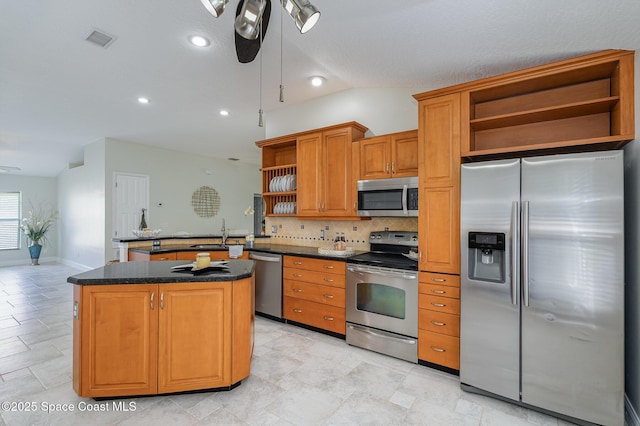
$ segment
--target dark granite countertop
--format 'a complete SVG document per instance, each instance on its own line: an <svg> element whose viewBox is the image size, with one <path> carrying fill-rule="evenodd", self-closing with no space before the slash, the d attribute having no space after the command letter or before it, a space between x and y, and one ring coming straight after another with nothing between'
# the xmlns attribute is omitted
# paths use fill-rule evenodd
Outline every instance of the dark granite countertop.
<svg viewBox="0 0 640 426"><path fill-rule="evenodd" d="M67 279L68 283L83 285L135 284L159 284L189 282L214 282L238 280L252 276L254 269L254 262L249 260L229 260L229 270L211 270L201 271L195 274L190 272L172 272L171 267L188 263L184 261L145 261L125 262L109 264L99 268L71 276Z"/></svg>
<svg viewBox="0 0 640 426"><path fill-rule="evenodd" d="M339 260L345 260L350 256L336 256L320 254L317 247L300 246L279 244L260 244L250 248L244 247L244 251L255 252L260 252L287 255L293 255L316 258ZM208 248L197 248L190 245L182 245L174 244L159 248L131 248L128 250L147 254L168 253L180 251L191 251L195 252L210 251L227 251L229 248L218 247L212 246ZM356 251L355 255L367 252L365 251Z"/></svg>
<svg viewBox="0 0 640 426"><path fill-rule="evenodd" d="M156 237L136 237L118 238L116 237L112 238L112 242L131 242L148 241L167 240L194 239L220 239L223 237L219 234L186 234L178 233L180 234L172 235L169 234L165 235L160 235ZM244 234L240 235L232 234L228 236L228 240L243 239L247 236ZM271 236L255 235L254 239L265 238L269 238Z"/></svg>

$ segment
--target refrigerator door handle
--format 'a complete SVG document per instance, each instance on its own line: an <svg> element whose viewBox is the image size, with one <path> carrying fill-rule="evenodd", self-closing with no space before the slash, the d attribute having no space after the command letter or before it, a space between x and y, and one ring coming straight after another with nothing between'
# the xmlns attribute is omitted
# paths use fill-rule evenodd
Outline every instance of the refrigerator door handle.
<svg viewBox="0 0 640 426"><path fill-rule="evenodd" d="M518 291L520 279L519 262L519 243L518 239L519 231L519 201L513 201L512 204L511 227L510 231L512 236L511 247L511 300L513 305L518 305Z"/></svg>
<svg viewBox="0 0 640 426"><path fill-rule="evenodd" d="M529 266L528 264L529 258L528 254L529 250L529 202L524 200L522 207L522 211L521 226L522 230L521 241L521 254L522 262L521 260L522 276L523 302L525 307L529 307Z"/></svg>

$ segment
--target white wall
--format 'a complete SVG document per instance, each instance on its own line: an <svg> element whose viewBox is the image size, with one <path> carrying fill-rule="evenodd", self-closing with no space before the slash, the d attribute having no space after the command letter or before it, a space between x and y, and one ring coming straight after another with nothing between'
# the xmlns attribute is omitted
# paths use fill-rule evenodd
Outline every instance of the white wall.
<svg viewBox="0 0 640 426"><path fill-rule="evenodd" d="M253 230L253 216L244 216L245 208L253 205L253 195L261 191L261 175L258 165L251 165L228 160L205 157L173 150L154 148L149 146L106 139L106 223L105 244L112 259L118 257L111 249L111 239L114 234L113 219L113 176L115 172L127 172L150 176L149 201L149 209L146 216L148 227L155 229L163 229L161 235L169 235L179 232L188 232L194 234L220 234L222 219L226 219L226 226L231 229L249 232ZM202 186L208 186L214 188L220 196L220 209L217 215L211 218L202 218L195 213L191 204L192 193Z"/></svg>
<svg viewBox="0 0 640 426"><path fill-rule="evenodd" d="M105 221L105 148L104 139L85 146L84 151L84 165L62 172L58 177L58 206L60 213L60 250L59 255L63 262L77 266L93 268L103 266L105 262L105 247L104 243Z"/></svg>
<svg viewBox="0 0 640 426"><path fill-rule="evenodd" d="M640 216L640 174L638 170L640 166L640 148L638 138L625 146L625 275L626 282L625 301L625 330L626 342L625 346L626 382L626 394L636 414L640 414L640 287L640 227L638 223ZM635 70L635 110L636 134L640 121L640 66L636 65ZM636 51L635 63L640 64L640 51Z"/></svg>
<svg viewBox="0 0 640 426"><path fill-rule="evenodd" d="M9 192L20 191L22 195L22 217L27 217L29 211L32 207L45 209L45 211L51 209L57 209L56 188L56 179L52 178L23 176L7 174L0 174L0 192ZM21 233L21 248L17 250L0 250L0 266L20 265L31 264L26 238ZM54 225L47 236L48 241L44 246L41 253L40 262L55 261L58 255L58 240L59 222Z"/></svg>
<svg viewBox="0 0 640 426"><path fill-rule="evenodd" d="M418 114L417 101L411 96L421 90L401 89L350 89L320 98L269 112L266 116L266 138L274 137L352 121L356 121L369 128L366 137L373 136L418 128Z"/></svg>

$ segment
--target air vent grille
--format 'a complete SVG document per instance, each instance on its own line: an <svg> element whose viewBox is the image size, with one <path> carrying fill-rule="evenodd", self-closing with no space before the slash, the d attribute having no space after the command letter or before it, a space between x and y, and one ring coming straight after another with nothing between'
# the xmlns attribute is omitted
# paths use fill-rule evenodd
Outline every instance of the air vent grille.
<svg viewBox="0 0 640 426"><path fill-rule="evenodd" d="M86 38L86 40L102 47L106 49L113 42L115 38L99 30L93 30Z"/></svg>

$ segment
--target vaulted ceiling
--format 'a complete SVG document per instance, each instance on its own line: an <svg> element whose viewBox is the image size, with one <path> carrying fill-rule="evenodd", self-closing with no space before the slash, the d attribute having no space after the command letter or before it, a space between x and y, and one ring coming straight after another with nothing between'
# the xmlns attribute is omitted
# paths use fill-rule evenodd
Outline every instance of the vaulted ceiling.
<svg viewBox="0 0 640 426"><path fill-rule="evenodd" d="M226 13L216 19L207 12L199 0L47 0L0 0L0 166L20 167L21 171L11 173L33 176L55 176L73 162L82 160L82 146L105 137L259 164L259 153L253 142L265 137L264 128L258 127L260 60L240 65L235 54L233 24L237 0L231 0ZM400 0L311 0L323 14L315 28L301 35L276 0L272 0L271 22L263 44L262 103L267 127L269 111L351 88L413 88L419 92L608 48L640 50L640 3L636 0ZM106 49L84 40L96 28L116 38ZM212 42L207 48L197 48L188 42L189 35L205 35ZM281 33L283 79L286 103L278 103L281 66ZM309 76L321 75L327 80L321 88L310 87ZM152 99L148 106L137 103L139 95ZM229 117L220 116L220 109L229 110Z"/></svg>

